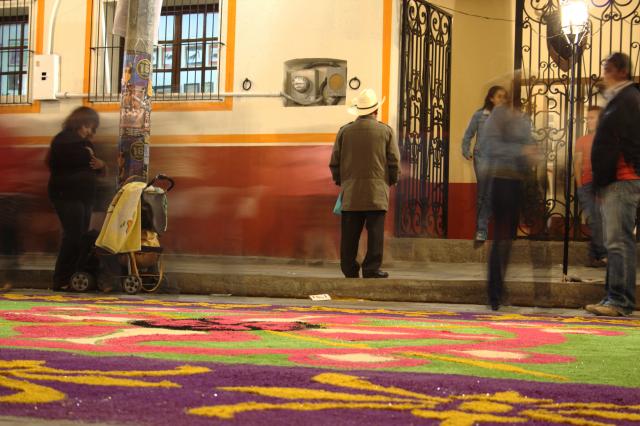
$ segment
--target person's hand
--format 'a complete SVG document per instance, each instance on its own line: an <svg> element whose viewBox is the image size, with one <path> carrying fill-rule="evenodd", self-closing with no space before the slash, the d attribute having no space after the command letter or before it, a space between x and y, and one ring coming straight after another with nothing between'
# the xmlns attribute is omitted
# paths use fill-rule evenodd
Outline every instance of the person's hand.
<svg viewBox="0 0 640 426"><path fill-rule="evenodd" d="M90 162L90 167L94 170L100 170L104 169L105 165L105 162L101 160L94 156L92 156Z"/></svg>

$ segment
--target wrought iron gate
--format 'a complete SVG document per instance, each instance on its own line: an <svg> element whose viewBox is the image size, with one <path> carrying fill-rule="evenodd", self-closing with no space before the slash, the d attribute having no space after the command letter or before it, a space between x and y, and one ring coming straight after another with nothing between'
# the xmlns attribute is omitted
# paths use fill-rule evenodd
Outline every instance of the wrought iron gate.
<svg viewBox="0 0 640 426"><path fill-rule="evenodd" d="M402 174L397 193L396 226L397 235L407 237L447 237L448 173L449 167L450 79L452 18L449 14L423 0L405 0L403 4L402 37L402 49L400 53L401 79L399 98L399 142L402 159Z"/></svg>
<svg viewBox="0 0 640 426"><path fill-rule="evenodd" d="M520 231L534 238L559 238L564 231L566 161L568 157L567 136L568 131L570 51L560 29L559 0L516 0L516 33L515 60L516 76L514 87L514 102L519 102L531 117L534 129L534 136L544 151L544 161L538 164L536 172L527 185L527 200L529 204L525 210L525 224ZM576 116L574 133L576 138L584 134L586 106L605 104L600 92L601 63L611 52L620 51L631 56L634 79L640 82L640 0L587 0L590 13L591 29L580 49L581 54L576 64ZM581 237L580 213L574 194L567 200L571 203L571 235L575 238ZM575 194L575 187L570 193Z"/></svg>

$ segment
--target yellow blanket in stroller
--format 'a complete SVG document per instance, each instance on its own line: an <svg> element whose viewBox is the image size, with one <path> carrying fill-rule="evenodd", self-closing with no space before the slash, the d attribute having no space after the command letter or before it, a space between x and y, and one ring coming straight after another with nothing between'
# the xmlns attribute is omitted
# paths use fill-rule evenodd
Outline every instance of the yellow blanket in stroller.
<svg viewBox="0 0 640 426"><path fill-rule="evenodd" d="M96 246L115 254L133 252L141 250L141 195L146 186L145 182L132 182L125 185L121 188L113 199L107 211L104 223L100 233L96 241Z"/></svg>

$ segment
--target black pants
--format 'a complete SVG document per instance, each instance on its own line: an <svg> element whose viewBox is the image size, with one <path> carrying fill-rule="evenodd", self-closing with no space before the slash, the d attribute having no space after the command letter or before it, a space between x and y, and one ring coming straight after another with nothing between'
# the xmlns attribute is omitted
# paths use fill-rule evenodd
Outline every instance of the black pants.
<svg viewBox="0 0 640 426"><path fill-rule="evenodd" d="M359 277L360 266L356 260L360 236L365 225L366 225L368 240L367 249L367 253L362 264L363 273L371 273L379 270L381 265L383 256L384 234L384 224L386 211L342 211L341 224L341 247L340 251L341 261L341 269L346 277L356 278Z"/></svg>
<svg viewBox="0 0 640 426"><path fill-rule="evenodd" d="M92 210L92 202L87 200L58 200L54 199L52 202L61 224L62 228L62 240L60 250L56 262L53 279L54 288L59 288L68 285L70 278L76 271L81 253L82 245L82 237L88 231L89 227Z"/></svg>
<svg viewBox="0 0 640 426"><path fill-rule="evenodd" d="M488 297L490 305L500 305L503 292L504 280L508 263L513 240L516 236L519 219L519 214L522 198L522 181L515 179L494 178L492 189L492 209L495 223L494 232L494 239L491 250L489 260Z"/></svg>
<svg viewBox="0 0 640 426"><path fill-rule="evenodd" d="M0 196L0 254L7 257L5 264L0 269L0 288L4 282L12 282L16 279L17 275L18 262L17 257L22 252L19 234L19 216L24 213L23 209L25 205L23 198L16 194L4 194Z"/></svg>

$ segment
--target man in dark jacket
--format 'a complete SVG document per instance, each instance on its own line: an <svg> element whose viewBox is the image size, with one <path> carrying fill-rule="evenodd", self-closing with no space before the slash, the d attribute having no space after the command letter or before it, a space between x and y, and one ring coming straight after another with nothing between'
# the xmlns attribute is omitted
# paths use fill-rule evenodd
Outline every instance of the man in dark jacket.
<svg viewBox="0 0 640 426"><path fill-rule="evenodd" d="M384 227L385 217L389 202L389 187L397 183L399 174L399 149L391 127L377 121L377 112L384 99L380 103L374 91L366 88L359 95L348 112L358 116L356 120L342 127L337 134L330 163L333 181L342 188L341 251L341 270L347 278L358 278L360 266L356 260L360 236L365 223L368 237L367 253L362 264L363 278L386 278L389 274L380 270L383 255Z"/></svg>
<svg viewBox="0 0 640 426"><path fill-rule="evenodd" d="M601 115L594 140L591 157L594 189L601 199L601 208L603 220L604 242L608 256L605 298L597 304L587 305L585 309L593 314L607 316L625 316L631 314L635 307L636 249L635 239L633 233L638 205L640 204L640 88L630 80L630 57L621 53L614 53L607 58L603 65L603 78L606 89L604 96L609 101Z"/></svg>

